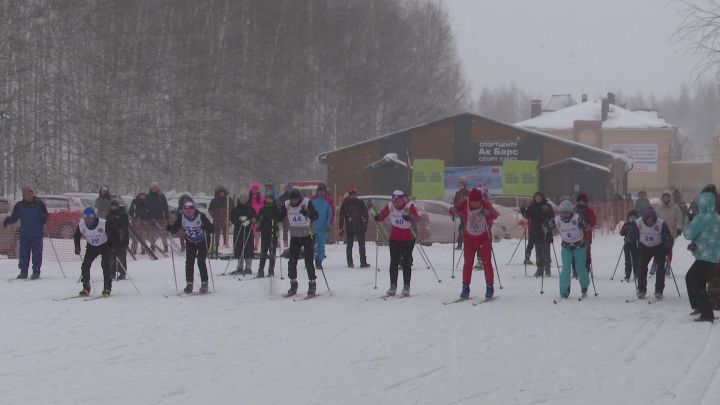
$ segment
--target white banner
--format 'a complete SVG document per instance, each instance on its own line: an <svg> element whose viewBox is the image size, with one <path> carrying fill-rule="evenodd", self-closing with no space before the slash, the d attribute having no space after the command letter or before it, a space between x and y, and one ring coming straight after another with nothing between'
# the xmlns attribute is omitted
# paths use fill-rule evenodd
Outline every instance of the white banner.
<svg viewBox="0 0 720 405"><path fill-rule="evenodd" d="M610 144L609 147L610 152L621 154L633 160L633 168L630 172L657 172L658 168L658 148L657 144Z"/></svg>

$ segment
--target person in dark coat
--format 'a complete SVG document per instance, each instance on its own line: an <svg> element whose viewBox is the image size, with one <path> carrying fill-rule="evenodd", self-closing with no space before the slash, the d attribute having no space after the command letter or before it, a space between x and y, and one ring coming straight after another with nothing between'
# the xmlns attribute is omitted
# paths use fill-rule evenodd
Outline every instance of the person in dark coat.
<svg viewBox="0 0 720 405"><path fill-rule="evenodd" d="M102 218L106 218L108 213L110 209L111 196L109 190L107 186L104 186L100 188L98 197L95 201L95 207L98 217Z"/></svg>
<svg viewBox="0 0 720 405"><path fill-rule="evenodd" d="M146 197L146 204L150 223L149 228L149 240L151 249L154 251L156 247L155 243L160 236L164 251L168 252L168 245L167 236L163 229L169 223L169 210L167 200L165 196L161 191L158 182L151 183L150 191Z"/></svg>
<svg viewBox="0 0 720 405"><path fill-rule="evenodd" d="M340 206L339 225L340 236L346 235L346 253L347 265L350 269L354 267L352 252L354 240L358 241L361 268L366 268L371 266L367 263L365 243L365 235L367 230L369 214L368 209L364 202L357 198L357 189L353 187L348 192L348 196Z"/></svg>
<svg viewBox="0 0 720 405"><path fill-rule="evenodd" d="M625 258L625 281L629 283L631 274L637 279L639 264L638 248L639 230L636 222L638 218L638 213L633 209L628 212L627 220L620 229L620 235L624 237L624 245L623 250Z"/></svg>
<svg viewBox="0 0 720 405"><path fill-rule="evenodd" d="M279 226L278 214L279 210L276 203L272 191L266 191L264 205L261 209L257 219L256 226L260 231L261 242L259 267L257 277L262 279L265 275L264 270L266 261L269 260L268 276L274 277L275 257L278 240Z"/></svg>
<svg viewBox="0 0 720 405"><path fill-rule="evenodd" d="M555 217L553 209L542 192L538 191L533 195L533 201L525 211L525 215L529 222L528 244L532 243L535 247L536 255L536 263L537 269L535 277L545 276L547 277L551 275L551 268L550 245L553 240L553 236L550 223Z"/></svg>
<svg viewBox="0 0 720 405"><path fill-rule="evenodd" d="M215 190L214 197L210 202L208 210L213 219L215 228L214 241L217 248L221 234L223 238L223 243L226 247L228 244L228 217L229 213L234 207L231 199L229 198L227 189L221 185Z"/></svg>
<svg viewBox="0 0 720 405"><path fill-rule="evenodd" d="M19 261L18 265L20 272L17 277L19 279L27 279L31 256L32 256L32 271L31 279L39 279L41 270L43 251L43 243L44 227L48 220L48 213L45 205L42 200L36 197L31 186L27 185L22 188L23 199L14 205L11 215L5 218L3 225L5 228L9 225L20 221L20 244Z"/></svg>
<svg viewBox="0 0 720 405"><path fill-rule="evenodd" d="M131 227L138 237L147 238L145 233L146 223L149 219L149 215L145 199L147 195L143 192L140 192L132 201L128 212L129 218L131 221ZM137 253L138 240L133 236L131 244L131 250L133 254ZM145 254L145 248L141 247L141 254Z"/></svg>
<svg viewBox="0 0 720 405"><path fill-rule="evenodd" d="M109 226L116 230L117 234L112 242L111 253L113 257L110 258L112 267L114 267L117 281L126 279L127 261L127 249L129 245L129 218L124 207L121 207L117 200L111 200L110 207L106 220Z"/></svg>
<svg viewBox="0 0 720 405"><path fill-rule="evenodd" d="M243 274L248 275L252 275L252 264L254 249L254 235L253 230L257 217L255 209L251 206L247 195L240 195L238 199L237 204L230 214L230 221L234 227L234 255L238 260L237 269L229 274L238 275Z"/></svg>

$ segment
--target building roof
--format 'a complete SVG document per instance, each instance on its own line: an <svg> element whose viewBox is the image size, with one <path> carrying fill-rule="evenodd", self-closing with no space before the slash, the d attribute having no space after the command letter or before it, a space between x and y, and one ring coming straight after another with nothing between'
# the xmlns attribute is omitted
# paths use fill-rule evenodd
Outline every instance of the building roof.
<svg viewBox="0 0 720 405"><path fill-rule="evenodd" d="M540 169L542 170L570 163L575 163L590 167L595 169L609 173L611 172L609 168L598 164L572 157L570 158L555 162L541 167Z"/></svg>
<svg viewBox="0 0 720 405"><path fill-rule="evenodd" d="M324 163L329 155L359 146L406 133L418 129L427 127L450 120L465 117L482 120L532 135L552 140L556 142L565 144L616 159L628 160L625 156L607 151L599 148L583 144L549 134L530 128L511 124L470 113L463 113L430 122L429 122L384 135L326 152L320 153L317 158L319 162Z"/></svg>
<svg viewBox="0 0 720 405"><path fill-rule="evenodd" d="M596 99L555 111L545 113L534 118L516 123L515 125L528 128L545 129L573 129L575 121L601 121L602 101ZM602 122L602 127L606 129L640 129L675 128L663 119L659 118L656 111L631 111L618 106L611 103L608 114L608 119Z"/></svg>
<svg viewBox="0 0 720 405"><path fill-rule="evenodd" d="M577 104L570 94L554 94L543 109L544 112L550 112L560 110Z"/></svg>

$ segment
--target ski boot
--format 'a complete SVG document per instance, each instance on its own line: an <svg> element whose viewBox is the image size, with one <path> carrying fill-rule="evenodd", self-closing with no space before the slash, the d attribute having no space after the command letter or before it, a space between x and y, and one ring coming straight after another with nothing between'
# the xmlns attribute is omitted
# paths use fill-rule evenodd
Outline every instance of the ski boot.
<svg viewBox="0 0 720 405"><path fill-rule="evenodd" d="M460 298L463 299L469 299L470 293L470 291L469 284L462 283L462 291L460 295Z"/></svg>
<svg viewBox="0 0 720 405"><path fill-rule="evenodd" d="M265 277L264 272L264 270L263 269L259 269L257 273L256 278L263 278Z"/></svg>
<svg viewBox="0 0 720 405"><path fill-rule="evenodd" d="M540 268L538 268L534 275L534 277L538 278L543 276L543 270Z"/></svg>
<svg viewBox="0 0 720 405"><path fill-rule="evenodd" d="M396 295L397 287L397 285L395 284L391 284L390 288L387 290L386 295L388 296L392 296Z"/></svg>
<svg viewBox="0 0 720 405"><path fill-rule="evenodd" d="M126 273L119 273L117 277L116 276L116 280L120 281L121 280L126 280L127 278Z"/></svg>
<svg viewBox="0 0 720 405"><path fill-rule="evenodd" d="M315 280L310 280L309 283L307 294L307 296L314 296L316 293L316 284Z"/></svg>
<svg viewBox="0 0 720 405"><path fill-rule="evenodd" d="M350 268L354 268L354 264L352 260L348 261L347 262L347 267Z"/></svg>
<svg viewBox="0 0 720 405"><path fill-rule="evenodd" d="M660 292L656 291L654 295L654 298L659 301L663 299L663 292Z"/></svg>
<svg viewBox="0 0 720 405"><path fill-rule="evenodd" d="M405 284L401 292L401 297L409 297L410 293L409 294L410 286L406 284Z"/></svg>
<svg viewBox="0 0 720 405"><path fill-rule="evenodd" d="M361 260L360 268L369 268L370 266L370 264L365 261Z"/></svg>
<svg viewBox="0 0 720 405"><path fill-rule="evenodd" d="M111 294L111 290L106 288L106 289L103 290L101 294L104 297L109 297Z"/></svg>
<svg viewBox="0 0 720 405"><path fill-rule="evenodd" d="M83 283L83 289L79 292L79 296L89 296L91 289L90 283Z"/></svg>
<svg viewBox="0 0 720 405"><path fill-rule="evenodd" d="M40 278L40 271L33 271L30 277L31 280L36 280Z"/></svg>
<svg viewBox="0 0 720 405"><path fill-rule="evenodd" d="M487 299L491 299L494 295L494 286L492 285L487 285L486 288L485 298Z"/></svg>
<svg viewBox="0 0 720 405"><path fill-rule="evenodd" d="M524 260L523 264L526 265L531 265L534 263L529 259L531 258L526 257Z"/></svg>
<svg viewBox="0 0 720 405"><path fill-rule="evenodd" d="M21 271L16 278L19 279L26 279L28 278L28 274L25 270L25 272Z"/></svg>
<svg viewBox="0 0 720 405"><path fill-rule="evenodd" d="M581 291L581 295L583 298L587 297L587 293L588 289L586 288L582 288Z"/></svg>
<svg viewBox="0 0 720 405"><path fill-rule="evenodd" d="M637 295L638 299L645 299L646 295L646 292L644 291L638 291Z"/></svg>
<svg viewBox="0 0 720 405"><path fill-rule="evenodd" d="M269 269L268 273L268 277L274 277L274 269L270 268L272 269Z"/></svg>
<svg viewBox="0 0 720 405"><path fill-rule="evenodd" d="M550 267L546 267L544 271L544 275L545 277L549 277L551 276L551 272Z"/></svg>
<svg viewBox="0 0 720 405"><path fill-rule="evenodd" d="M242 275L243 273L243 266L239 261L235 270L229 273L231 275L235 276Z"/></svg>
<svg viewBox="0 0 720 405"><path fill-rule="evenodd" d="M463 248L463 247L462 243L458 243L456 247L455 246L455 250L462 250Z"/></svg>
<svg viewBox="0 0 720 405"><path fill-rule="evenodd" d="M252 275L252 270L250 268L246 268L242 273L244 275Z"/></svg>
<svg viewBox="0 0 720 405"><path fill-rule="evenodd" d="M297 292L298 287L298 283L297 280L293 279L291 280L290 281L290 288L287 293L287 296L292 296L296 294Z"/></svg>
<svg viewBox="0 0 720 405"><path fill-rule="evenodd" d="M695 309L690 313L689 314L690 316L694 316L699 315L701 314L701 310L697 309Z"/></svg>
<svg viewBox="0 0 720 405"><path fill-rule="evenodd" d="M202 281L199 291L200 294L205 294L209 292L208 283L207 281L203 282Z"/></svg>
<svg viewBox="0 0 720 405"><path fill-rule="evenodd" d="M714 323L714 317L712 316L707 316L709 317L703 316L700 317L694 320L696 322L707 322Z"/></svg>
<svg viewBox="0 0 720 405"><path fill-rule="evenodd" d="M316 258L315 261L315 265L316 269L321 270L323 270L322 262L323 261Z"/></svg>
<svg viewBox="0 0 720 405"><path fill-rule="evenodd" d="M193 291L193 283L187 283L187 284L184 290L182 291L186 294L191 294Z"/></svg>

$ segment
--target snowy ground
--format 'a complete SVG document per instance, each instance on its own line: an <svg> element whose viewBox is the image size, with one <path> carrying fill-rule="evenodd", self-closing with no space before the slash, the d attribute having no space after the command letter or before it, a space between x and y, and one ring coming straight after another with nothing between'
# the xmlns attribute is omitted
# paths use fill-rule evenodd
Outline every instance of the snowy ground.
<svg viewBox="0 0 720 405"><path fill-rule="evenodd" d="M427 249L443 281L439 284L416 253L411 298L385 301L378 298L388 286L386 246L381 248L377 291L373 289L374 270L344 269L344 246L331 246L325 268L334 296L329 296L321 277L317 280L322 297L299 302L279 297L288 288L288 279L238 280L219 276L227 262L213 261L217 291L209 296L163 297L174 290L171 261L130 263L130 273L143 295L138 295L129 282L116 283L112 299L85 302L81 299L58 302L51 300L78 292L79 264L64 265L69 279L63 279L55 262L46 263L41 281L0 282L0 379L2 404L40 403L136 404L147 403L310 404L573 404L584 403L611 404L716 404L720 402L720 336L717 325L691 322L683 276L692 260L682 240L677 243L674 263L682 296L680 300L670 279L664 301L650 306L644 301L624 302L634 295L634 286L619 282L623 269L609 281L622 244L619 236L598 237L593 247L598 296L552 304L558 292L556 271L545 284L545 295L539 295L540 281L524 275L523 265L505 265L517 241L494 244L504 289L497 289L500 300L474 307L468 302L445 306L440 303L458 296L461 278L450 279L451 246L437 245ZM16 260L1 260L0 273L8 279L16 274ZM484 292L482 273L474 272L473 295ZM99 267L93 268L94 295L101 287ZM306 290L306 274L301 270L301 291ZM375 262L375 247L368 248L371 263ZM573 297L580 290L573 281Z"/></svg>

